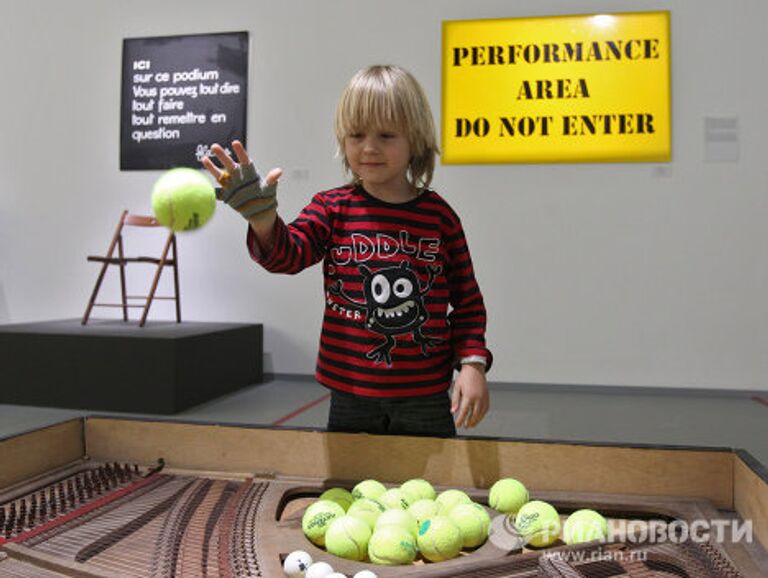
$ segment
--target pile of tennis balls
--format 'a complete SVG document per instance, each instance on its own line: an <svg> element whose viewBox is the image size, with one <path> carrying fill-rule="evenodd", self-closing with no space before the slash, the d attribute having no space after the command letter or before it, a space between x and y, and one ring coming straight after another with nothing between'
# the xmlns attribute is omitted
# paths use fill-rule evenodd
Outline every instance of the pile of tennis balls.
<svg viewBox="0 0 768 578"><path fill-rule="evenodd" d="M438 562L458 557L462 551L473 550L483 545L489 537L491 518L484 505L473 501L463 490L448 489L438 494L430 482L423 479L412 479L397 487L388 488L378 480L368 479L357 484L351 491L338 487L326 490L306 509L302 519L302 531L312 543L341 558L384 565L410 564L419 556L430 562ZM522 483L511 478L497 480L489 490L488 501L490 508L511 518L517 530L532 547L547 547L559 539L562 529L567 545L605 538L607 534L607 521L594 510L581 510L571 515L562 527L559 514L551 504L540 500L530 500L528 491ZM305 573L295 575L307 578L326 577L323 573L313 574L310 565Z"/></svg>
<svg viewBox="0 0 768 578"><path fill-rule="evenodd" d="M513 519L515 528L524 539L526 544L538 548L550 546L558 540L562 532L563 540L568 546L597 540L605 541L608 536L608 522L602 515L591 509L581 509L574 512L561 525L561 518L555 507L543 500L531 500L527 489L520 481L510 478L499 479L490 489L488 502L490 507L499 512L507 515Z"/></svg>
<svg viewBox="0 0 768 578"><path fill-rule="evenodd" d="M388 565L411 564L420 554L425 560L436 562L457 557L463 549L474 549L484 544L488 537L491 519L484 506L475 502L462 490L450 489L438 494L431 483L423 479L412 479L397 487L388 488L375 479L360 481L351 491L338 487L327 490L305 510L302 520L304 535L312 542L332 554L346 559L360 561L367 560L375 564Z"/></svg>

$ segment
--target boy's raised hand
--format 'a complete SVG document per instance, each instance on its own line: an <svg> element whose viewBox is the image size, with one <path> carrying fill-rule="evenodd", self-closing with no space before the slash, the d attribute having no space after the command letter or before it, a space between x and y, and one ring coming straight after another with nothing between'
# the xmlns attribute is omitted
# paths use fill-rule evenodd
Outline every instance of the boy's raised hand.
<svg viewBox="0 0 768 578"><path fill-rule="evenodd" d="M264 180L262 180L242 143L238 141L233 141L232 145L237 161L230 156L219 144L213 144L210 149L224 168L220 168L208 157L203 158L202 164L221 186L216 191L216 197L234 208L250 221L267 220L273 220L276 213L277 202L276 197L277 182L282 174L282 169L272 169Z"/></svg>

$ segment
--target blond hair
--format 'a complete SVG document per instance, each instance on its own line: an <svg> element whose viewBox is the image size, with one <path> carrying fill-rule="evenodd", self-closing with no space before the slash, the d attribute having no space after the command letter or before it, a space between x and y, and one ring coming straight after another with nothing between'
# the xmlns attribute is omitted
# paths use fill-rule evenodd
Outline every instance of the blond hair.
<svg viewBox="0 0 768 578"><path fill-rule="evenodd" d="M425 94L419 83L408 71L394 65L374 65L359 71L350 81L340 97L336 112L335 127L337 141L345 172L352 173L344 151L344 141L347 136L361 130L379 129L392 126L403 132L408 140L412 156L409 164L408 179L411 184L420 188L429 186L433 176L436 156L439 152L432 112Z"/></svg>

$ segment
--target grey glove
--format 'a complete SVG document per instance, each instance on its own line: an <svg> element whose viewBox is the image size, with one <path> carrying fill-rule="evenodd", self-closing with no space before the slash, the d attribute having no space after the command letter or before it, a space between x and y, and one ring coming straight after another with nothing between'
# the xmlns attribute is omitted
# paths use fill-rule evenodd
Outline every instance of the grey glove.
<svg viewBox="0 0 768 578"><path fill-rule="evenodd" d="M226 203L238 211L247 219L266 211L274 209L277 205L276 194L277 182L270 185L264 184L252 161L246 165L237 165L231 174L228 170L229 179L220 179L221 187L216 189L216 198Z"/></svg>

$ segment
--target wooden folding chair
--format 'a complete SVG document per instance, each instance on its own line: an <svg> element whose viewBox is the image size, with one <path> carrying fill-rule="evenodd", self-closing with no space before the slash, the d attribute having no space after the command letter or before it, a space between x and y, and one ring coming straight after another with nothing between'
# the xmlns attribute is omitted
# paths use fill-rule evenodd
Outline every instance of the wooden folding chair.
<svg viewBox="0 0 768 578"><path fill-rule="evenodd" d="M152 301L156 299L175 300L176 321L181 323L178 271L178 264L175 234L170 230L160 257L143 256L131 257L125 256L123 241L123 229L128 226L143 227L158 227L162 226L154 217L142 215L130 214L127 210L123 211L105 256L88 256L86 260L103 263L81 322L82 325L87 325L93 307L121 307L123 312L123 321L129 321L128 308L143 308L139 326L143 327L146 321ZM126 266L130 263L139 263L152 264L156 266L153 280L148 295L132 296L126 294ZM96 300L107 270L110 265L118 265L120 270L121 303L97 303ZM174 276L174 296L155 296L161 273L165 267L172 267ZM144 304L129 304L132 299L142 299Z"/></svg>

